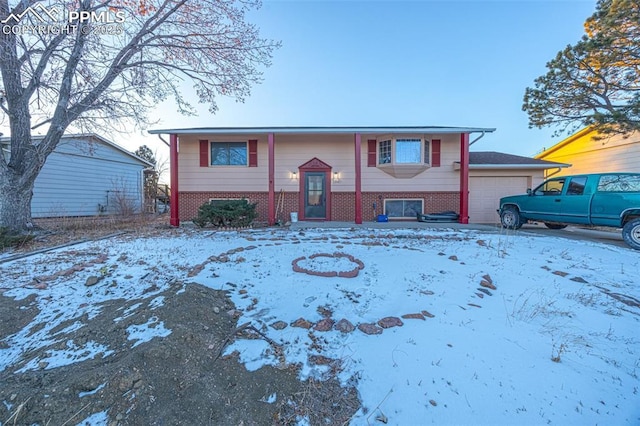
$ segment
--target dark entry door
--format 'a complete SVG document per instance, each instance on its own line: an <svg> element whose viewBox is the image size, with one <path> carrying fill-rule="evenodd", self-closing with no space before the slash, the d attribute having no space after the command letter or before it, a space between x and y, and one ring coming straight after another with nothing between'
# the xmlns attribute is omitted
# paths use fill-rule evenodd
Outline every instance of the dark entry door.
<svg viewBox="0 0 640 426"><path fill-rule="evenodd" d="M326 218L326 174L323 172L305 172L305 192L304 196L305 210L305 218L314 219L322 219Z"/></svg>

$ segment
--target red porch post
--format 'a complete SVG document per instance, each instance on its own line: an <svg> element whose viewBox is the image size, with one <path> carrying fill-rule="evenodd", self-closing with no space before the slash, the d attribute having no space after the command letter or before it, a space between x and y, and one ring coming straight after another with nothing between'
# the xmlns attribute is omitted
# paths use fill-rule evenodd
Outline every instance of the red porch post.
<svg viewBox="0 0 640 426"><path fill-rule="evenodd" d="M355 224L362 224L362 204L361 181L361 134L357 132L354 136L355 162Z"/></svg>
<svg viewBox="0 0 640 426"><path fill-rule="evenodd" d="M275 152L274 145L274 134L269 132L268 137L268 225L273 226L276 221L275 215L276 217L275 192L275 183L274 179L275 171L275 161L274 156Z"/></svg>
<svg viewBox="0 0 640 426"><path fill-rule="evenodd" d="M177 227L180 225L179 210L179 198L178 175L178 139L177 134L170 134L170 191L170 225Z"/></svg>
<svg viewBox="0 0 640 426"><path fill-rule="evenodd" d="M469 133L462 133L460 136L460 217L459 222L462 224L469 224Z"/></svg>

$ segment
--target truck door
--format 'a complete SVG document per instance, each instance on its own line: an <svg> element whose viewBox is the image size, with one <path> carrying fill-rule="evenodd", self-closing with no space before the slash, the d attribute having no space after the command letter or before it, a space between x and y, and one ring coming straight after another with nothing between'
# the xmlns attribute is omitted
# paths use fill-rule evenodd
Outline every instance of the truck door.
<svg viewBox="0 0 640 426"><path fill-rule="evenodd" d="M590 210L590 204L593 193L592 183L588 183L588 176L576 176L567 178L568 182L565 183L565 191L561 198L561 220L571 223L582 224L589 224L590 220L589 216Z"/></svg>
<svg viewBox="0 0 640 426"><path fill-rule="evenodd" d="M562 196L566 179L565 177L560 177L547 180L533 191L530 197L526 197L520 206L522 213L528 218L533 220L550 221L560 221Z"/></svg>

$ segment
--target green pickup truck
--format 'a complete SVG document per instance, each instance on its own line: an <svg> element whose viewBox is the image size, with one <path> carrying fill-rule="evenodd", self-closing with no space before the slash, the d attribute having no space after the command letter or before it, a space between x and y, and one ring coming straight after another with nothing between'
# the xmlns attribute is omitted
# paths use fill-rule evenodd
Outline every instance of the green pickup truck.
<svg viewBox="0 0 640 426"><path fill-rule="evenodd" d="M561 229L571 224L622 228L623 239L632 248L640 250L640 173L601 173L559 177L548 179L536 188L527 190L527 194L501 198L498 212L503 228L518 229L528 221L537 221L544 222L546 226L552 229Z"/></svg>

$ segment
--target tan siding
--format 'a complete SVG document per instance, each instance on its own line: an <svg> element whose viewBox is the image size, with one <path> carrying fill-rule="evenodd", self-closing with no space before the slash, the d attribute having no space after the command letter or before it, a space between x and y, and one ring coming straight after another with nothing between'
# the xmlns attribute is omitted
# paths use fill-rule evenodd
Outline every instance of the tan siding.
<svg viewBox="0 0 640 426"><path fill-rule="evenodd" d="M226 191L268 191L268 141L266 135L244 136L216 136L214 140L210 135L189 135L179 137L179 175L180 191L195 192ZM331 184L332 192L355 192L355 168L354 135L320 135L316 134L292 135L281 135L275 134L275 190L289 192L299 190L299 180L291 179L291 172L297 172L301 165L316 157L332 167L332 172L339 172L340 180ZM367 140L376 136L363 135L361 146L362 192L399 191L459 191L459 172L453 169L453 163L459 160L459 135L428 135L427 139L440 139L442 143L442 167L433 167L410 179L402 179L396 178L374 167L367 167ZM233 142L258 139L258 167L236 166L223 166L199 167L199 139Z"/></svg>
<svg viewBox="0 0 640 426"><path fill-rule="evenodd" d="M441 167L432 167L410 179L398 179L375 167L367 167L367 138L363 137L361 154L362 164L362 188L364 192L371 191L459 191L459 172L453 169L453 163L460 160L460 135L429 135L426 139L438 139L442 140Z"/></svg>
<svg viewBox="0 0 640 426"><path fill-rule="evenodd" d="M550 153L539 157L545 160L573 164L570 168L563 169L557 176L585 173L612 172L626 171L631 172L640 172L640 132L633 133L626 139L620 135L598 140L593 137L595 133L591 132L578 138Z"/></svg>
<svg viewBox="0 0 640 426"><path fill-rule="evenodd" d="M217 137L213 138L209 135L189 135L180 137L179 144L179 187L180 191L196 192L201 191L268 191L268 148L266 136L241 136ZM213 140L223 142L237 142L258 139L258 167L238 166L221 166L199 167L199 139Z"/></svg>

